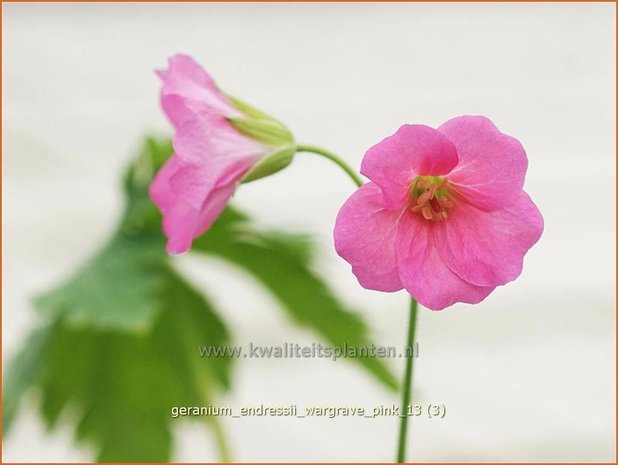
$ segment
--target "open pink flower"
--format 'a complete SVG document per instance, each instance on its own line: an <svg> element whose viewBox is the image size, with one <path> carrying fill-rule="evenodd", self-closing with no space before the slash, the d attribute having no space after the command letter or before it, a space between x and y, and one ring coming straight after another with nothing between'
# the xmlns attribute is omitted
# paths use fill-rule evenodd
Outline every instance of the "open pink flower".
<svg viewBox="0 0 618 465"><path fill-rule="evenodd" d="M185 55L176 55L169 59L169 69L158 72L163 84L161 92L161 104L176 131L173 141L174 153L157 174L150 187L150 197L163 214L163 230L168 239L166 250L170 253L180 253L189 249L194 238L204 233L222 212L238 184L249 171L268 154L277 148L275 144L265 142L238 129L234 124L240 124L259 136L261 127L266 125L270 136L273 128L283 131L285 136L290 135L278 124L261 112L256 120L238 107L239 102L234 102L219 89L207 72L190 57Z"/></svg>
<svg viewBox="0 0 618 465"><path fill-rule="evenodd" d="M358 189L343 205L337 217L334 234L337 253L351 264L354 273L363 287L380 291L393 292L404 288L423 305L434 310L440 310L457 302L479 303L497 287L518 278L522 270L524 254L539 240L543 230L543 218L523 188L528 159L518 140L499 131L488 118L477 116L461 116L448 121L437 129L421 125L406 125L368 150L363 159L361 170L371 181Z"/></svg>

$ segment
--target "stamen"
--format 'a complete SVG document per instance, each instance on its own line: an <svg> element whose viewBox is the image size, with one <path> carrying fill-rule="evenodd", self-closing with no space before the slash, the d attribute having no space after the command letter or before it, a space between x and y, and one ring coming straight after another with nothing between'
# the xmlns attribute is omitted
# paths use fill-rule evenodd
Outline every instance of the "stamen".
<svg viewBox="0 0 618 465"><path fill-rule="evenodd" d="M420 213L427 221L442 221L447 219L448 215L446 211L454 207L454 202L451 200L448 188L448 181L446 178L425 176L422 177L418 176L411 185L410 198L410 210L415 213Z"/></svg>
<svg viewBox="0 0 618 465"><path fill-rule="evenodd" d="M422 206L423 205L432 198L432 195L430 191L426 191L420 195L417 200L417 204Z"/></svg>

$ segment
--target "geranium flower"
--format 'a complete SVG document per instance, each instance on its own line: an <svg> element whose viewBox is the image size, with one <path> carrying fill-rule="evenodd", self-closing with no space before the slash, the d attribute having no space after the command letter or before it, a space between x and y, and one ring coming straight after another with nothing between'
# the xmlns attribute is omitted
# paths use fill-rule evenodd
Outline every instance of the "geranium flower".
<svg viewBox="0 0 618 465"><path fill-rule="evenodd" d="M269 116L223 93L204 69L199 66L190 56L176 55L169 59L169 69L158 72L163 84L161 92L161 104L176 131L173 141L174 153L156 175L150 187L150 197L163 214L163 230L168 239L166 250L173 254L184 252L190 248L193 239L205 232L222 212L240 182L259 178L281 169L291 161L294 151L292 135L283 125Z"/></svg>
<svg viewBox="0 0 618 465"><path fill-rule="evenodd" d="M354 273L362 286L368 289L391 292L404 288L426 308L440 310L457 302L479 303L496 288L517 278L522 270L524 254L539 240L543 230L543 217L523 188L527 165L526 153L518 140L499 131L488 118L477 116L461 116L448 121L437 129L421 125L406 125L368 150L363 159L361 173L372 180L358 189L344 204L338 214L334 231L335 246L338 254L351 264Z"/></svg>

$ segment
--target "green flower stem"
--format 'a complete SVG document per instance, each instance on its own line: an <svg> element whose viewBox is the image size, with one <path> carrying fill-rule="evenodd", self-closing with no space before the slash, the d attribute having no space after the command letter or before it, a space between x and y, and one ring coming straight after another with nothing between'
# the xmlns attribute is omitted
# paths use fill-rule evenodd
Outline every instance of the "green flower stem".
<svg viewBox="0 0 618 465"><path fill-rule="evenodd" d="M401 413L401 418L397 456L397 463L405 463L406 447L408 423L408 407L411 401L412 381L414 350L413 351L418 305L416 300L412 298L410 305L410 316L406 349L406 364L403 387L403 395Z"/></svg>
<svg viewBox="0 0 618 465"><path fill-rule="evenodd" d="M221 424L217 417L211 417L211 427L214 434L215 443L219 454L219 458L221 462L226 463L232 462L231 454L229 446Z"/></svg>
<svg viewBox="0 0 618 465"><path fill-rule="evenodd" d="M344 170L358 187L362 186L364 182L356 172L345 162L341 158L329 151L322 148L310 145L296 145L297 152L307 152L317 154L322 156L332 161Z"/></svg>
<svg viewBox="0 0 618 465"><path fill-rule="evenodd" d="M220 462L225 463L229 463L233 462L232 454L227 439L224 429L219 417L215 416L207 416L207 422L210 427L213 434L215 446L217 450ZM213 388L212 383L208 377L204 375L204 368L199 366L195 380L198 393L202 405L209 405L208 401L212 398ZM194 361L193 363L198 363Z"/></svg>

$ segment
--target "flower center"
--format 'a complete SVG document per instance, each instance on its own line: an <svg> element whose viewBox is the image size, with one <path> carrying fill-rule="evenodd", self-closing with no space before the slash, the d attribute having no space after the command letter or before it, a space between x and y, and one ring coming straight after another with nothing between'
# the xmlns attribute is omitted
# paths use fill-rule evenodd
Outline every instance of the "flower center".
<svg viewBox="0 0 618 465"><path fill-rule="evenodd" d="M447 179L437 176L418 176L412 183L410 190L410 207L411 211L418 213L424 218L429 221L439 221L447 219L447 211L455 205L449 192Z"/></svg>

